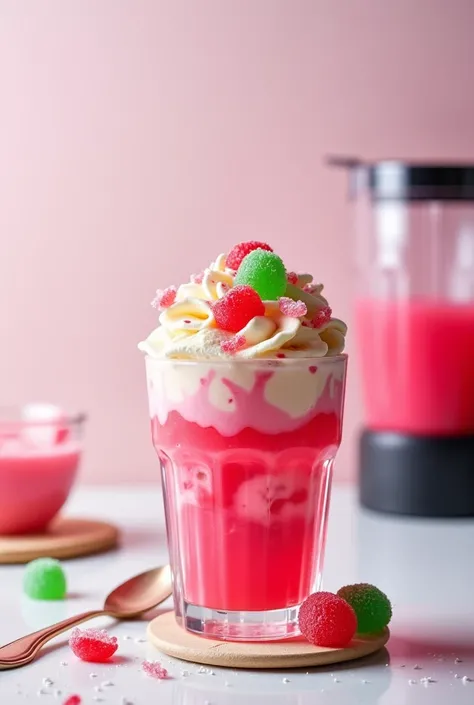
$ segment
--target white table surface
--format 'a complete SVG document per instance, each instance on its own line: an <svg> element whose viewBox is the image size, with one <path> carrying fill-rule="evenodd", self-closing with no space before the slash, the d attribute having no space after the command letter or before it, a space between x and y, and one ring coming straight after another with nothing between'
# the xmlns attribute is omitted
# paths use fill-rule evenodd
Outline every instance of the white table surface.
<svg viewBox="0 0 474 705"><path fill-rule="evenodd" d="M119 624L107 619L95 620L89 626L105 626L119 637L119 658L111 665L96 665L79 662L67 647L67 635L62 635L32 664L15 671L0 671L0 704L9 705L25 702L62 703L68 694L81 694L83 705L105 704L216 705L371 705L472 704L474 700L474 605L473 576L474 521L429 521L383 517L359 510L352 489L336 487L332 498L324 587L332 591L347 583L359 581L373 582L386 591L394 604L393 634L386 651L349 665L308 671L250 672L214 668L214 675L198 673L198 667L164 657L145 641L146 620ZM67 514L113 519L123 530L123 542L119 551L65 562L71 595L60 603L34 602L21 596L22 566L0 566L0 642L6 643L22 635L89 608L97 608L107 592L128 577L166 561L167 554L159 487L126 488L77 489L67 508ZM166 682L147 678L139 669L144 658L161 661L172 677ZM44 688L43 678L50 678L54 685ZM111 681L113 686L101 687L104 681ZM432 678L435 682L422 682L422 678Z"/></svg>

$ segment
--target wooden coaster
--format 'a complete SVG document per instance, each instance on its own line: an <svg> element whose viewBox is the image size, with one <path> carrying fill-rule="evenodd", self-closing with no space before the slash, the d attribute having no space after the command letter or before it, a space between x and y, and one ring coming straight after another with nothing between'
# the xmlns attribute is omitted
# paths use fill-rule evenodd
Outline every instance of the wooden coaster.
<svg viewBox="0 0 474 705"><path fill-rule="evenodd" d="M257 669L270 669L321 666L357 659L376 652L386 644L390 635L388 628L376 636L354 639L349 647L336 649L313 646L303 639L269 642L232 642L213 640L198 636L181 628L177 623L173 612L168 612L157 617L148 624L147 634L150 642L162 652L173 657L200 664L234 668Z"/></svg>
<svg viewBox="0 0 474 705"><path fill-rule="evenodd" d="M115 546L118 540L118 529L109 523L85 519L67 518L60 517L53 522L45 533L14 536L8 536L0 537L0 564L26 563L38 557L50 557L62 559L73 558L100 552L107 550Z"/></svg>

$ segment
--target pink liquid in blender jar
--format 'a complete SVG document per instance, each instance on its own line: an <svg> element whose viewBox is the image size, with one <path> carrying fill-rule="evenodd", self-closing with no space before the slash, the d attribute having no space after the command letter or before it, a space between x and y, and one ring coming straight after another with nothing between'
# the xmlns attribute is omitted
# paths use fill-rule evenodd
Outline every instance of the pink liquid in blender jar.
<svg viewBox="0 0 474 705"><path fill-rule="evenodd" d="M416 298L412 300L392 300L362 299L357 303L356 318L368 426L375 430L387 430L420 434L458 434L474 432L474 368L472 362L474 358L474 303L458 304L443 300Z"/></svg>

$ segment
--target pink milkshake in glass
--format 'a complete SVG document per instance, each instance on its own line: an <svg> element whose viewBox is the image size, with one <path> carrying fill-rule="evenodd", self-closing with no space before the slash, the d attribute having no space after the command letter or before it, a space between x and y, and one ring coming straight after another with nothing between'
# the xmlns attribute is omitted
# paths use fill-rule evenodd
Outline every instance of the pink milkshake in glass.
<svg viewBox="0 0 474 705"><path fill-rule="evenodd" d="M268 640L297 635L298 608L309 594L320 588L324 555L326 527L333 462L341 440L346 364L344 349L346 325L334 317L320 286L313 284L311 275L287 273L280 258L262 243L244 243L219 258L201 273L182 286L158 292L155 303L160 310L159 327L138 347L145 352L152 437L161 464L170 558L174 581L174 602L178 622L189 630L209 637L232 640Z"/></svg>

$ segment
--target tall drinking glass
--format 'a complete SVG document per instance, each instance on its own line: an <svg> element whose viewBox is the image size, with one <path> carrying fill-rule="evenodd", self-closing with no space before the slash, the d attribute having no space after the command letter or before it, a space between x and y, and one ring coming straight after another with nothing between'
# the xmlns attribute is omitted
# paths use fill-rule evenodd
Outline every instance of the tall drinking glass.
<svg viewBox="0 0 474 705"><path fill-rule="evenodd" d="M222 361L195 361L146 358L152 438L161 466L169 548L174 584L174 603L178 622L186 629L205 636L227 640L272 640L296 635L298 608L308 595L321 587L332 469L341 438L347 355L314 359L299 358Z"/></svg>

